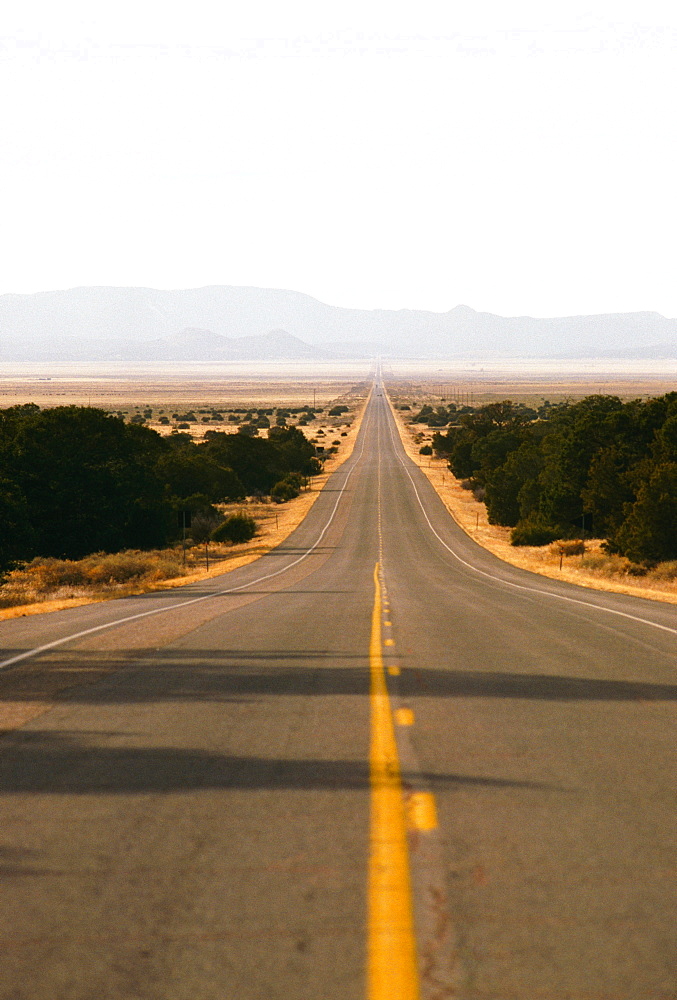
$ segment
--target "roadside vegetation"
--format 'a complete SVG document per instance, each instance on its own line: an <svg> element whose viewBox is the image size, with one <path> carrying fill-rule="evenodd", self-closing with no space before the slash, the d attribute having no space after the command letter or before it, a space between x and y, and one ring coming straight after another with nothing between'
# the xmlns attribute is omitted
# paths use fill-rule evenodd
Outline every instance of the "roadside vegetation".
<svg viewBox="0 0 677 1000"><path fill-rule="evenodd" d="M556 540L589 537L603 538L605 551L649 567L661 561L677 559L677 392L658 398L624 403L616 396L589 396L578 402L543 406L538 411L507 401L485 405L469 413L463 413L444 431L436 431L431 444L435 452L447 458L450 469L458 479L465 480L486 504L489 522L511 527L513 545L544 545Z"/></svg>
<svg viewBox="0 0 677 1000"><path fill-rule="evenodd" d="M594 395L575 402L544 403L533 407L506 400L477 407L411 406L411 414L402 412L401 400L395 406L402 424L406 416L411 436L410 455L415 456L457 519L474 538L509 562L540 572L607 589L622 589L675 600L677 589L677 392L658 397L624 402L617 396Z"/></svg>
<svg viewBox="0 0 677 1000"><path fill-rule="evenodd" d="M38 603L48 600L72 600L96 593L101 596L120 596L159 582L188 575L196 566L196 555L191 549L187 553L184 566L181 548L174 550L126 550L113 554L99 553L77 560L38 557L5 574L0 592L0 607L11 607Z"/></svg>
<svg viewBox="0 0 677 1000"><path fill-rule="evenodd" d="M72 406L43 409L31 404L0 410L0 608L54 600L114 596L153 588L165 580L180 580L256 549L261 534L267 547L283 522L289 531L293 519L282 515L280 506L307 493L312 478L321 475L326 458L331 466L340 438L331 448L307 438L300 426L289 426L282 414L263 434L240 425L229 433L210 431L198 443L187 432L161 435L138 420L128 420L95 408ZM327 432L347 436L355 415L341 406L341 420L327 421ZM305 407L298 411L302 427L315 416L315 411Z"/></svg>

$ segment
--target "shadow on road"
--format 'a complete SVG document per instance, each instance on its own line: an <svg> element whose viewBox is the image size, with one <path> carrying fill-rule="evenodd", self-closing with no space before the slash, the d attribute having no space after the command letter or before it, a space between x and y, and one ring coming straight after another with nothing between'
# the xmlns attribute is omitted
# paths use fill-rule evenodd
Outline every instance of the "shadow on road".
<svg viewBox="0 0 677 1000"><path fill-rule="evenodd" d="M541 675L494 671L443 671L419 670L414 668L403 675L405 693L436 697L476 697L510 699L565 701L595 700L602 701L669 701L677 699L677 685L572 677L557 675Z"/></svg>
<svg viewBox="0 0 677 1000"><path fill-rule="evenodd" d="M19 702L44 700L46 686L59 690L56 699L92 704L145 703L182 700L188 702L229 701L274 695L287 696L367 695L369 688L369 670L366 656L342 650L272 648L254 652L235 650L165 650L149 655L148 649L133 649L108 653L78 650L48 654L32 665L0 674L0 700ZM515 672L404 668L400 681L400 692L404 697L521 699L527 700L636 702L677 700L677 685Z"/></svg>
<svg viewBox="0 0 677 1000"><path fill-rule="evenodd" d="M125 747L97 744L100 734L86 734L20 730L5 739L0 761L0 793L45 793L61 795L161 793L221 789L280 789L313 790L366 789L370 787L369 766L367 760L273 759L251 756L231 756L203 750L166 747ZM403 780L425 781L431 789L453 787L553 789L552 785L506 779L438 773L409 775L403 771ZM108 734L106 744L115 738ZM130 740L124 733L121 739ZM15 859L8 859L10 867Z"/></svg>
<svg viewBox="0 0 677 1000"><path fill-rule="evenodd" d="M0 878L5 878L21 876L28 876L33 877L53 873L35 866L34 862L40 858L41 853L33 850L19 849L0 845Z"/></svg>

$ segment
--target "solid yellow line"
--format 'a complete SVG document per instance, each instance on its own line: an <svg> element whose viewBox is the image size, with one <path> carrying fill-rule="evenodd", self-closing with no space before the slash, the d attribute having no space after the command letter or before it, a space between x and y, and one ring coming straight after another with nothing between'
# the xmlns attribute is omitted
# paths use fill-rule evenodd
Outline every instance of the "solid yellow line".
<svg viewBox="0 0 677 1000"><path fill-rule="evenodd" d="M400 768L391 709L383 665L381 627L381 592L378 563L374 573L375 593L370 647L371 701L371 744L370 751L371 807L369 880L368 957L367 1000L419 1000L419 990L407 838L407 821L402 790Z"/></svg>

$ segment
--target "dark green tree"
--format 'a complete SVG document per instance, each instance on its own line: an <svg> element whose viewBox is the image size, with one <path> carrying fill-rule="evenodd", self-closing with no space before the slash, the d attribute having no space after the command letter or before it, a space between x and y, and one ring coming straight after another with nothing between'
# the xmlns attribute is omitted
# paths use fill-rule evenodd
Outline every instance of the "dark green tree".
<svg viewBox="0 0 677 1000"><path fill-rule="evenodd" d="M677 462L667 462L652 467L646 479L638 488L636 501L626 506L627 516L610 540L612 548L636 562L653 562L677 559Z"/></svg>
<svg viewBox="0 0 677 1000"><path fill-rule="evenodd" d="M538 479L543 467L543 457L536 437L532 435L527 438L514 450L508 454L503 464L491 471L487 478L485 500L490 523L513 526L537 509L540 492Z"/></svg>
<svg viewBox="0 0 677 1000"><path fill-rule="evenodd" d="M162 485L155 472L156 462L164 444L158 433L136 424L128 424L95 408L69 406L49 409L29 415L18 423L8 458L13 478L25 497L33 527L33 548L28 554L76 558L98 550L115 551L124 547L151 547L165 542L172 513L164 498Z"/></svg>

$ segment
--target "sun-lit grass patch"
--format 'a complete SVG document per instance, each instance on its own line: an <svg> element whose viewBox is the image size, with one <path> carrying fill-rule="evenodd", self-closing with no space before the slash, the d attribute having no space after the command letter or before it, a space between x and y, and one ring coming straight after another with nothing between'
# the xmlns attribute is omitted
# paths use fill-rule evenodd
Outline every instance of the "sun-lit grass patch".
<svg viewBox="0 0 677 1000"><path fill-rule="evenodd" d="M51 558L37 558L7 574L0 588L0 608L49 600L83 597L93 593L104 594L108 592L120 593L125 587L152 583L187 575L197 563L198 556L191 550L187 551L184 566L182 549L149 550L148 551L128 550L116 553L96 553L79 560Z"/></svg>

